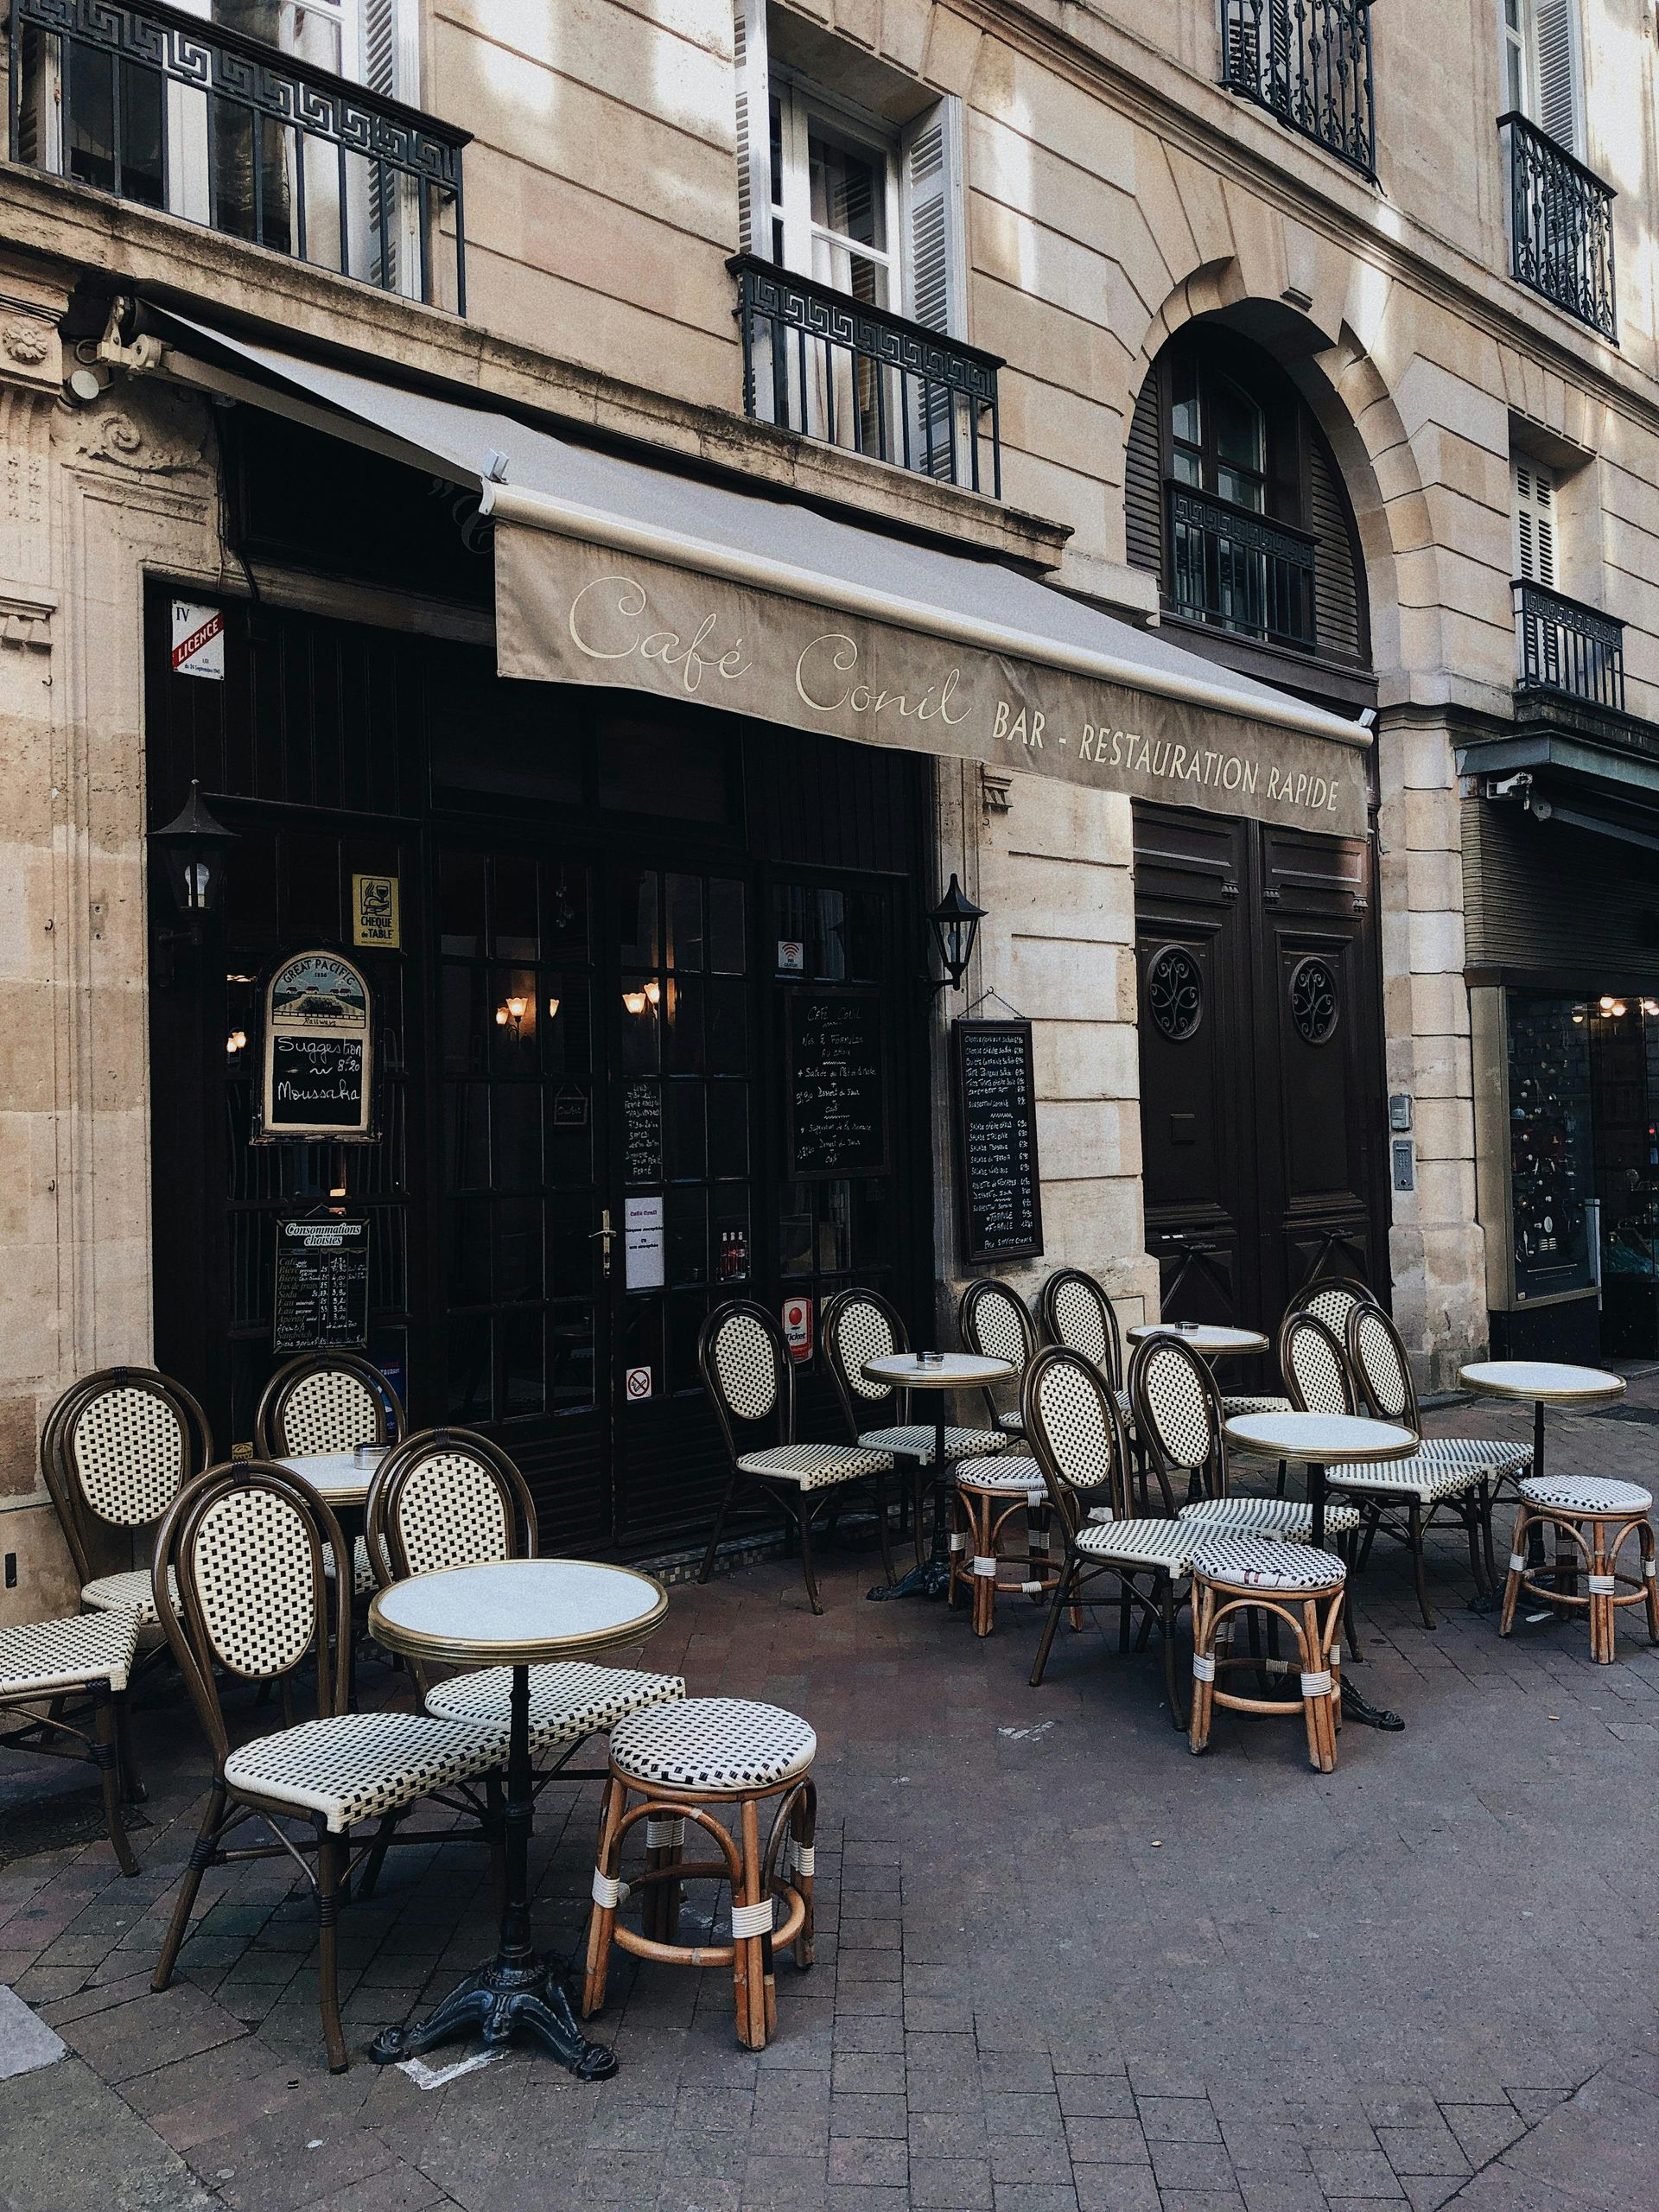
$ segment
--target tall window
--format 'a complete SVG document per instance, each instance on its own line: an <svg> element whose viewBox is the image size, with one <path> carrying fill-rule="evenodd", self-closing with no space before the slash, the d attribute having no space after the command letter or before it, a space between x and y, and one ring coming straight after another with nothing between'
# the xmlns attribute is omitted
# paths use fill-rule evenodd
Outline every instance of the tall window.
<svg viewBox="0 0 1659 2212"><path fill-rule="evenodd" d="M791 81L774 76L770 99L773 259L868 304L899 310L904 296L899 246L899 135L875 123L838 112Z"/></svg>
<svg viewBox="0 0 1659 2212"><path fill-rule="evenodd" d="M1523 115L1566 150L1582 159L1585 152L1581 90L1580 32L1576 0L1503 0L1506 108Z"/></svg>
<svg viewBox="0 0 1659 2212"><path fill-rule="evenodd" d="M1555 486L1553 471L1523 453L1512 456L1514 571L1516 577L1552 589L1557 588L1557 532Z"/></svg>

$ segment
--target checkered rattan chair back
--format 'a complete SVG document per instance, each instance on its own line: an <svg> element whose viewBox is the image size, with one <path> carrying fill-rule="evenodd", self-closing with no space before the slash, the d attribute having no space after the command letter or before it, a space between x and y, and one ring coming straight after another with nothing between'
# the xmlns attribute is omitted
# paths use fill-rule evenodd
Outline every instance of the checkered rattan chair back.
<svg viewBox="0 0 1659 2212"><path fill-rule="evenodd" d="M1006 1360L1014 1370L1010 1379L1017 1387L1037 1346L1036 1331L1025 1302L1007 1284L994 1279L983 1279L969 1283L963 1295L959 1314L959 1336L964 1350L982 1357Z"/></svg>
<svg viewBox="0 0 1659 2212"><path fill-rule="evenodd" d="M1178 1336L1155 1335L1141 1339L1130 1361L1128 1386L1135 1430L1151 1456L1167 1494L1171 1477L1185 1478L1188 1488L1202 1497L1224 1496L1227 1485L1220 1401L1211 1372L1192 1347Z"/></svg>
<svg viewBox="0 0 1659 2212"><path fill-rule="evenodd" d="M1050 1497L1071 1531L1096 1511L1122 1519L1129 1511L1127 1448L1114 1397L1096 1363L1069 1348L1049 1345L1038 1352L1027 1368L1021 1395L1021 1412L1027 1443L1040 1468Z"/></svg>
<svg viewBox="0 0 1659 2212"><path fill-rule="evenodd" d="M1113 1389L1122 1388L1123 1368L1121 1334L1112 1303L1099 1281L1081 1269L1069 1268L1058 1271L1045 1282L1039 1300L1044 1328L1051 1344L1075 1351L1097 1367Z"/></svg>
<svg viewBox="0 0 1659 2212"><path fill-rule="evenodd" d="M365 1506L365 1534L370 1556L380 1584L428 1572L535 1555L537 1535L535 1510L525 1480L512 1459L491 1440L465 1429L438 1428L418 1433L391 1449L375 1472Z"/></svg>
<svg viewBox="0 0 1659 2212"><path fill-rule="evenodd" d="M1357 1279L1336 1276L1318 1279L1306 1285L1290 1302L1287 1311L1311 1313L1327 1325L1340 1343L1345 1343L1349 1319L1357 1306L1376 1303L1370 1288Z"/></svg>
<svg viewBox="0 0 1659 2212"><path fill-rule="evenodd" d="M251 1681L290 1675L309 1653L315 1655L318 1713L327 1716L348 1709L352 1553L329 1507L301 1478L272 1462L252 1459L215 1465L193 1479L176 1497L158 1533L153 1570L158 1613L220 1766L229 1748L217 1684L219 1671ZM167 1598L168 1571L176 1575L181 1603L176 1611ZM325 1554L332 1554L334 1573L325 1571Z"/></svg>
<svg viewBox="0 0 1659 2212"><path fill-rule="evenodd" d="M863 1287L851 1287L834 1296L823 1310L821 1343L851 1437L873 1426L877 1409L907 1402L889 1385L868 1379L862 1372L865 1362L908 1351L907 1332L896 1309L880 1294Z"/></svg>
<svg viewBox="0 0 1659 2212"><path fill-rule="evenodd" d="M1351 1372L1355 1376L1372 1413L1378 1418L1396 1422L1421 1433L1421 1420L1417 1395L1403 1343L1388 1314L1374 1304L1357 1306L1347 1320L1346 1347Z"/></svg>
<svg viewBox="0 0 1659 2212"><path fill-rule="evenodd" d="M1330 1326L1315 1314L1306 1311L1287 1313L1280 1328L1278 1351L1285 1388L1295 1409L1330 1415L1352 1415L1357 1411L1356 1395L1342 1344Z"/></svg>
<svg viewBox="0 0 1659 2212"><path fill-rule="evenodd" d="M343 1351L304 1354L279 1369L267 1384L254 1418L255 1450L260 1456L276 1459L348 1450L359 1443L394 1444L404 1435L403 1407L385 1376L367 1360Z"/></svg>
<svg viewBox="0 0 1659 2212"><path fill-rule="evenodd" d="M44 1444L49 1447L48 1482L84 1581L92 1573L89 1540L94 1524L128 1529L157 1522L211 1454L211 1434L200 1407L183 1388L152 1369L119 1368L103 1371L72 1387L48 1417Z"/></svg>
<svg viewBox="0 0 1659 2212"><path fill-rule="evenodd" d="M751 1300L727 1302L708 1315L700 1332L698 1351L700 1371L733 1458L739 1454L738 1432L766 1422L774 1427L778 1444L793 1441L793 1371L778 1322L769 1310Z"/></svg>

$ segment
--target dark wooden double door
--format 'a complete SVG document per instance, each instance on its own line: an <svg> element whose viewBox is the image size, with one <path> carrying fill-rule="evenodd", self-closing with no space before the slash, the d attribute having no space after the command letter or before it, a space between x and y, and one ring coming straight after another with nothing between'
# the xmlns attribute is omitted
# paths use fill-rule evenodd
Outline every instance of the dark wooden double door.
<svg viewBox="0 0 1659 2212"><path fill-rule="evenodd" d="M1180 810L1137 805L1135 818L1140 1053L1147 1250L1159 1261L1165 1315L1274 1330L1290 1297L1316 1274L1352 1274L1387 1297L1386 1133L1371 863L1368 845Z"/></svg>

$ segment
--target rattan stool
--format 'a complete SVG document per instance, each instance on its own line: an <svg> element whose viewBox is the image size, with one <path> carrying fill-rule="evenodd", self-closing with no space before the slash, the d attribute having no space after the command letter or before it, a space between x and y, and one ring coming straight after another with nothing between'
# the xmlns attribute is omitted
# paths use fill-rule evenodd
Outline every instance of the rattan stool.
<svg viewBox="0 0 1659 2212"><path fill-rule="evenodd" d="M1518 1485L1522 1503L1516 1524L1499 1626L1501 1635L1509 1636L1522 1589L1554 1607L1576 1606L1588 1611L1592 1660L1611 1664L1615 1657L1616 1616L1618 1608L1645 1604L1650 1643L1659 1643L1659 1587L1653 1529L1647 1517L1654 1503L1649 1491L1632 1483L1589 1477L1548 1475L1523 1479ZM1555 1529L1554 1562L1528 1563L1528 1535L1543 1524ZM1640 1576L1618 1571L1618 1554L1635 1534L1642 1563ZM1581 1575L1587 1584L1587 1594L1580 1594L1576 1586ZM1618 1591L1621 1581L1630 1586L1624 1595Z"/></svg>
<svg viewBox="0 0 1659 2212"><path fill-rule="evenodd" d="M968 1585L971 1597L971 1625L981 1638L992 1633L997 1595L1025 1595L1034 1600L1052 1590L1060 1574L1059 1560L1050 1556L1048 1494L1040 1468L1031 1457L1012 1454L1005 1459L982 1458L960 1462L955 1471L957 1526L950 1536L949 1601L954 1607L962 1586ZM1027 1517L1024 1550L1002 1548L1007 1523L1021 1512ZM1009 1584L1000 1580L999 1568L1006 1564L1024 1570L1020 1580Z"/></svg>
<svg viewBox="0 0 1659 2212"><path fill-rule="evenodd" d="M651 1708L624 1721L611 1735L610 1771L601 1808L582 2002L585 2018L602 2009L612 1943L639 1956L670 1963L733 1968L738 2041L747 2049L763 2049L776 2024L774 1948L792 1942L798 1967L812 1964L816 1790L809 1772L817 1745L808 1723L771 1705L727 1699L701 1699ZM697 1878L731 1885L731 1940L687 1946L677 1940L682 1885ZM621 1846L627 1831L645 1821L646 1866L628 1883L620 1879ZM692 1862L683 1856L688 1821L714 1839L719 1858ZM618 1908L634 1891L643 1891L641 1930L637 1932L618 1921ZM735 1835L709 1808L721 1804L738 1808ZM777 1798L764 1850L760 1832L760 1807ZM783 1924L774 1926L779 1899L786 1905Z"/></svg>
<svg viewBox="0 0 1659 2212"><path fill-rule="evenodd" d="M1197 1535L1192 1558L1193 1694L1189 1734L1190 1748L1196 1754L1206 1749L1215 1706L1259 1714L1303 1714L1311 1763L1318 1771L1331 1772L1336 1765L1336 1736L1340 1726L1339 1666L1345 1567L1334 1554L1300 1544L1203 1531ZM1294 1700L1221 1689L1217 1679L1235 1670L1288 1672L1292 1662L1230 1652L1232 1625L1237 1615L1260 1612L1288 1627L1296 1640L1300 1694Z"/></svg>

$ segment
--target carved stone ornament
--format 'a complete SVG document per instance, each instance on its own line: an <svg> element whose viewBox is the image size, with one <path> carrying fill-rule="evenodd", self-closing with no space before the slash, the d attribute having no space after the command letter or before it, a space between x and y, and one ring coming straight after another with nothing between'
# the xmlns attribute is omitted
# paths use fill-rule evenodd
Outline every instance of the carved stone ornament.
<svg viewBox="0 0 1659 2212"><path fill-rule="evenodd" d="M51 333L49 326L38 318L28 315L16 315L0 330L0 347L13 362L26 367L37 366L45 361L50 350Z"/></svg>
<svg viewBox="0 0 1659 2212"><path fill-rule="evenodd" d="M148 474L175 474L200 469L204 456L200 410L194 401L156 389L140 389L130 381L122 386L118 401L114 394L67 416L67 431L78 451L90 460L109 462Z"/></svg>

